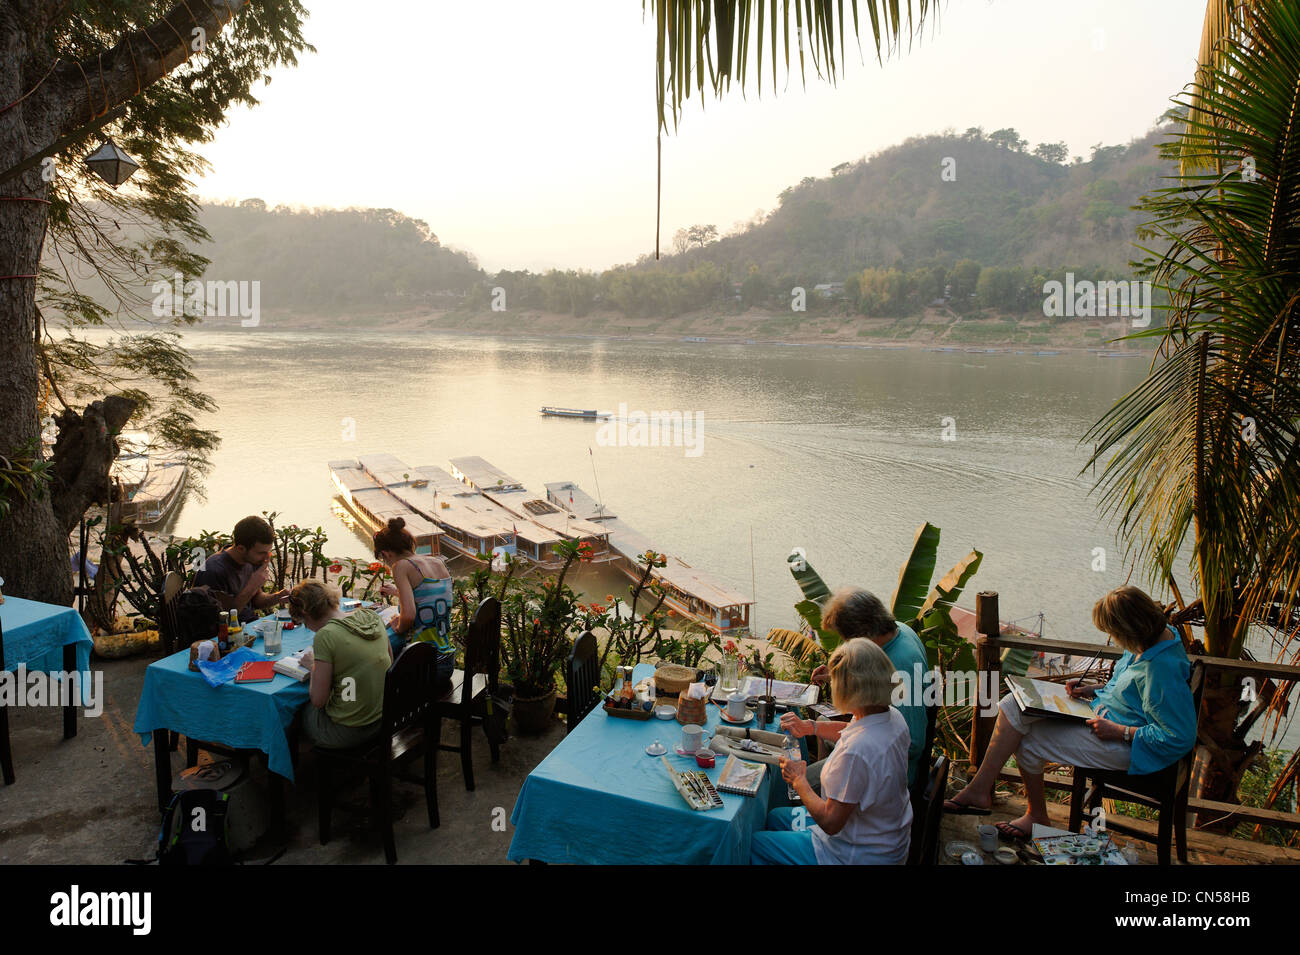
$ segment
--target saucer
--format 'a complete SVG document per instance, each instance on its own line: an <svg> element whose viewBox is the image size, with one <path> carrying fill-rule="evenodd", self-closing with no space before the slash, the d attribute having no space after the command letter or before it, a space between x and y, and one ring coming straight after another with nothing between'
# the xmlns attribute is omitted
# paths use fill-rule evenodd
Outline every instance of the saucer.
<svg viewBox="0 0 1300 955"><path fill-rule="evenodd" d="M694 759L698 752L708 748L709 747L701 747L701 750L691 751L684 750L679 744L673 744L672 748L675 753L680 756Z"/></svg>
<svg viewBox="0 0 1300 955"><path fill-rule="evenodd" d="M745 717L738 719L731 718L726 711L725 707L721 707L719 711L720 720L733 725L743 724L748 722L754 718L755 712L753 708L747 708Z"/></svg>

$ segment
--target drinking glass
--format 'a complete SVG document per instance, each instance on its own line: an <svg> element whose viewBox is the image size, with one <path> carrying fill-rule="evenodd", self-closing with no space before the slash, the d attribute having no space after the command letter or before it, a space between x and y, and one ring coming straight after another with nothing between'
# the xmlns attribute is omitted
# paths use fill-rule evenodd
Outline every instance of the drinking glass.
<svg viewBox="0 0 1300 955"><path fill-rule="evenodd" d="M738 670L738 662L735 656L728 655L722 660L721 672L718 682L719 688L722 692L729 696L737 690L739 677Z"/></svg>
<svg viewBox="0 0 1300 955"><path fill-rule="evenodd" d="M265 630L264 641L264 651L267 657L278 657L282 649L282 623L277 619Z"/></svg>

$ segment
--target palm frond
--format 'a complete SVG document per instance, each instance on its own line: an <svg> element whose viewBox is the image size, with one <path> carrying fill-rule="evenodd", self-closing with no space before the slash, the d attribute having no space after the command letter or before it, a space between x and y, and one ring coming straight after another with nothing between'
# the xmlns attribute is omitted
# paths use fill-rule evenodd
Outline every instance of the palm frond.
<svg viewBox="0 0 1300 955"><path fill-rule="evenodd" d="M772 91L776 93L779 60L790 75L790 46L793 38L801 83L806 82L809 65L816 77L834 83L843 67L846 34L859 35L859 0L850 0L847 12L844 0L720 0L643 0L643 11L648 8L656 25L657 89L660 128L665 128L670 116L674 125L693 86L703 97L706 87L717 97L729 90L734 77L743 92L751 60L757 63L757 89L761 92L764 56L769 59ZM864 0L878 60L913 40L926 23L936 22L939 3L935 0ZM692 71L691 50L695 53Z"/></svg>
<svg viewBox="0 0 1300 955"><path fill-rule="evenodd" d="M1103 512L1114 518L1130 553L1153 582L1172 580L1176 557L1190 537L1193 551L1191 571L1200 588L1209 650L1219 654L1239 652L1250 624L1267 615L1286 621L1300 608L1295 567L1300 529L1300 234L1300 11L1291 3L1243 8L1241 34L1215 47L1216 61L1181 100L1189 109L1186 129L1175 145L1212 158L1213 174L1183 172L1172 186L1145 197L1140 208L1152 216L1141 233L1152 241L1152 282L1169 296L1160 357L1145 380L1112 407L1083 439L1097 447L1087 466L1105 464L1096 484Z"/></svg>

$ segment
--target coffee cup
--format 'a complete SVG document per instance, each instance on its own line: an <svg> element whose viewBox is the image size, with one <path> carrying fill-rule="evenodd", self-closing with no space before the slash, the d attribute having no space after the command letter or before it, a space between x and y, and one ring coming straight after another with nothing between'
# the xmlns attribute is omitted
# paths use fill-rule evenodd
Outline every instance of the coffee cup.
<svg viewBox="0 0 1300 955"><path fill-rule="evenodd" d="M682 732L681 748L684 753L693 754L704 746L703 728L697 724L684 724Z"/></svg>
<svg viewBox="0 0 1300 955"><path fill-rule="evenodd" d="M747 699L743 694L738 691L728 699L726 706L727 716L734 720L740 720L745 718L747 711Z"/></svg>

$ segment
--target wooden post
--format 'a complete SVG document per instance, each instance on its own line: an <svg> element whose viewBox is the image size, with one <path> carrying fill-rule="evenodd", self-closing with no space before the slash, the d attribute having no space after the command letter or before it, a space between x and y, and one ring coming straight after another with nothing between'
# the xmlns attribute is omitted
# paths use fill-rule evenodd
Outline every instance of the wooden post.
<svg viewBox="0 0 1300 955"><path fill-rule="evenodd" d="M977 673L970 753L972 771L978 769L988 747L996 721L996 708L1000 686L1000 625L997 592L983 591L976 595L976 627L979 634L976 640L975 653ZM992 699L988 699L988 694L985 689L986 683L991 687ZM983 716L984 712L991 712L992 716Z"/></svg>

